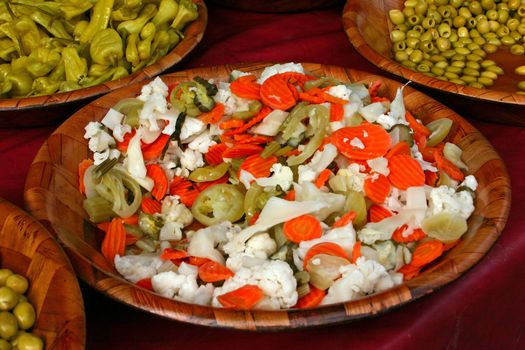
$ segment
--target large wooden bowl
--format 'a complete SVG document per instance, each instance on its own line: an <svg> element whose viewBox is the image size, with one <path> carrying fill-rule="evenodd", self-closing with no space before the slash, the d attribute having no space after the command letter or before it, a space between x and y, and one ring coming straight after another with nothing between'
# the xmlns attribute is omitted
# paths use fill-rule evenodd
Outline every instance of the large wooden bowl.
<svg viewBox="0 0 525 350"><path fill-rule="evenodd" d="M137 287L121 278L101 255L94 228L87 220L87 216L82 207L83 196L78 192L78 163L90 155L84 136L84 127L89 121L100 120L109 108L122 98L138 95L142 84L135 84L107 95L90 104L75 114L54 132L39 151L31 166L26 182L24 195L27 208L33 215L53 228L59 239L65 246L79 277L93 287L113 298L143 310L177 320L209 326L238 328L255 330L294 328L341 322L377 314L409 302L433 291L456 279L481 259L495 242L504 227L510 207L510 183L504 164L496 152L482 135L471 125L451 110L410 87L405 88L405 100L409 110L426 122L443 117L451 118L454 122L450 140L463 148L465 161L480 183L475 202L476 210L469 222L469 231L464 235L464 240L424 273L415 279L384 292L354 301L307 310L239 312L187 304L164 298L152 292ZM266 64L245 64L196 69L170 74L163 77L167 83L190 80L196 75L226 82L232 69L259 72ZM382 78L360 71L316 64L304 64L306 70L318 75L332 76L343 81L352 81L368 83ZM385 83L380 93L392 99L400 83L384 78Z"/></svg>
<svg viewBox="0 0 525 350"><path fill-rule="evenodd" d="M212 0L214 3L236 9L247 11L277 13L298 12L316 10L332 6L342 2L342 0Z"/></svg>
<svg viewBox="0 0 525 350"><path fill-rule="evenodd" d="M0 198L0 265L25 276L29 279L29 289L26 295L35 308L37 316L32 332L43 338L45 342L45 349L52 350L84 349L85 343L85 319L83 301L78 282L72 267L63 251L46 229L34 219L20 209Z"/></svg>
<svg viewBox="0 0 525 350"><path fill-rule="evenodd" d="M83 88L78 90L50 95L22 98L0 99L0 127L10 128L24 126L30 127L55 124L64 121L69 115L97 97L108 92L158 75L179 62L194 49L203 37L207 23L207 10L204 0L194 0L199 9L199 17L184 29L184 38L166 55L153 64L126 77L87 88Z"/></svg>
<svg viewBox="0 0 525 350"><path fill-rule="evenodd" d="M505 71L505 75L498 78L490 89L479 89L447 82L410 70L395 61L391 50L392 45L389 35L392 25L388 19L388 12L392 9L402 9L404 0L348 0L343 11L343 26L350 41L357 51L373 64L390 73L411 81L425 88L427 92L432 92L436 97L465 116L482 119L494 122L525 126L525 96L516 94L518 81L524 80L514 73L515 67L524 64L523 57L510 54L507 50L501 49L489 57L497 62Z"/></svg>

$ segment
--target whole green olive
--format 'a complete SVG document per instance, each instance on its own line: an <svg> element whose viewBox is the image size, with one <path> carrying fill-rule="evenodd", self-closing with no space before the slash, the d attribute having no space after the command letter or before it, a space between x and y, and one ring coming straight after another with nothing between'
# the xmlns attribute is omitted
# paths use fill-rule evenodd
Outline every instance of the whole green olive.
<svg viewBox="0 0 525 350"><path fill-rule="evenodd" d="M44 346L42 339L30 333L27 333L23 334L18 338L17 347L18 350L41 350L45 347Z"/></svg>
<svg viewBox="0 0 525 350"><path fill-rule="evenodd" d="M0 310L10 310L14 307L15 307L18 302L18 296L16 292L10 288L6 286L2 287L0 287Z"/></svg>
<svg viewBox="0 0 525 350"><path fill-rule="evenodd" d="M26 302L22 302L17 304L13 311L14 316L17 320L19 328L26 330L32 327L35 322L36 316L34 308L30 303Z"/></svg>
<svg viewBox="0 0 525 350"><path fill-rule="evenodd" d="M5 268L1 268L3 269L0 269L0 286L4 286L6 281L8 277L12 275L14 273L9 269Z"/></svg>
<svg viewBox="0 0 525 350"><path fill-rule="evenodd" d="M14 291L20 294L23 294L27 291L28 287L28 281L24 276L17 274L12 274L14 275L9 276L6 281L6 286L10 288Z"/></svg>
<svg viewBox="0 0 525 350"><path fill-rule="evenodd" d="M7 311L1 311L0 314L0 337L1 337L5 339L9 339L14 336L15 336L18 331L18 324L17 320L14 315Z"/></svg>
<svg viewBox="0 0 525 350"><path fill-rule="evenodd" d="M10 350L12 348L10 343L4 339L0 339L0 350Z"/></svg>

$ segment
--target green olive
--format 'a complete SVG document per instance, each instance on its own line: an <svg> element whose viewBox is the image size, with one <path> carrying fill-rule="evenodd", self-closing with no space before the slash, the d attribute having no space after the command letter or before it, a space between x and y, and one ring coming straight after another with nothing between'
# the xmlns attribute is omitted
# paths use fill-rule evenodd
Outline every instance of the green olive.
<svg viewBox="0 0 525 350"><path fill-rule="evenodd" d="M470 11L467 7L462 7L458 9L458 12L459 16L464 17L466 19L472 17L472 13Z"/></svg>
<svg viewBox="0 0 525 350"><path fill-rule="evenodd" d="M422 33L418 31L411 29L406 32L406 37L411 38L415 38L420 39L422 35Z"/></svg>
<svg viewBox="0 0 525 350"><path fill-rule="evenodd" d="M35 322L36 316L34 308L30 303L26 302L22 302L17 304L13 311L14 316L17 320L19 328L26 330L32 327Z"/></svg>
<svg viewBox="0 0 525 350"><path fill-rule="evenodd" d="M483 45L483 50L487 53L489 54L494 53L498 50L498 46L491 44L487 43Z"/></svg>
<svg viewBox="0 0 525 350"><path fill-rule="evenodd" d="M423 53L421 50L417 49L412 52L409 57L409 60L417 64L423 60Z"/></svg>
<svg viewBox="0 0 525 350"><path fill-rule="evenodd" d="M460 68L464 68L466 66L466 62L464 61L453 61L451 64L451 66Z"/></svg>
<svg viewBox="0 0 525 350"><path fill-rule="evenodd" d="M409 56L406 52L402 51L396 51L394 55L395 60L399 62L406 60L408 60Z"/></svg>
<svg viewBox="0 0 525 350"><path fill-rule="evenodd" d="M41 338L39 338L39 337L29 333L26 333L21 335L18 339L17 344L17 349L20 350L40 350L44 349L44 344Z"/></svg>
<svg viewBox="0 0 525 350"><path fill-rule="evenodd" d="M480 76L480 72L478 70L470 68L467 68L463 69L463 74L470 76L472 76L476 77Z"/></svg>
<svg viewBox="0 0 525 350"><path fill-rule="evenodd" d="M8 277L12 275L14 273L9 269L3 268L1 269L0 270L0 286L4 286L6 281Z"/></svg>
<svg viewBox="0 0 525 350"><path fill-rule="evenodd" d="M406 41L398 41L400 42L395 42L393 45L393 50L397 52L398 51L405 51L407 49L407 45Z"/></svg>
<svg viewBox="0 0 525 350"><path fill-rule="evenodd" d="M503 75L504 73L503 69L500 67L496 65L492 65L485 68L487 72L488 71L493 72L497 74L498 75Z"/></svg>
<svg viewBox="0 0 525 350"><path fill-rule="evenodd" d="M427 147L432 147L443 141L447 137L449 133L453 123L450 119L446 118L443 118L432 121L425 126L430 130L431 134L427 142Z"/></svg>
<svg viewBox="0 0 525 350"><path fill-rule="evenodd" d="M438 68L444 69L445 68L450 64L446 61L438 61L440 62L436 62L434 66Z"/></svg>
<svg viewBox="0 0 525 350"><path fill-rule="evenodd" d="M405 20L403 12L399 11L401 10L394 9L389 11L389 16L391 21L394 25L398 25L404 23Z"/></svg>
<svg viewBox="0 0 525 350"><path fill-rule="evenodd" d="M519 66L515 68L514 72L519 75L525 75L525 65L521 65L523 66Z"/></svg>
<svg viewBox="0 0 525 350"><path fill-rule="evenodd" d="M476 81L477 82L472 82L468 84L468 86L481 89L485 88L484 85Z"/></svg>
<svg viewBox="0 0 525 350"><path fill-rule="evenodd" d="M407 35L403 32L398 30L395 30L390 33L390 38L392 42L396 42L400 41L405 40L406 36Z"/></svg>
<svg viewBox="0 0 525 350"><path fill-rule="evenodd" d="M480 46L480 47L486 43L486 40L482 37L477 37L473 39L473 43L474 42Z"/></svg>
<svg viewBox="0 0 525 350"><path fill-rule="evenodd" d="M488 21L486 20L482 21L478 21L476 27L476 29L480 32L478 33L484 34L489 32L490 30L490 26Z"/></svg>
<svg viewBox="0 0 525 350"><path fill-rule="evenodd" d="M509 35L506 35L500 38L500 39L502 43L503 44L507 46L515 45L516 41L513 37Z"/></svg>
<svg viewBox="0 0 525 350"><path fill-rule="evenodd" d="M501 26L499 22L491 20L489 22L488 20L489 27L489 31L492 32L496 32L499 28Z"/></svg>
<svg viewBox="0 0 525 350"><path fill-rule="evenodd" d="M449 72L446 71L444 74L445 77L450 80L452 79L456 79L460 77L459 76L457 73Z"/></svg>
<svg viewBox="0 0 525 350"><path fill-rule="evenodd" d="M520 21L518 19L512 18L507 21L506 25L510 32L511 31L517 30L520 24Z"/></svg>
<svg viewBox="0 0 525 350"><path fill-rule="evenodd" d="M456 16L455 18L454 16L452 23L455 28L460 28L465 26L466 22L466 18L465 18L461 16Z"/></svg>
<svg viewBox="0 0 525 350"><path fill-rule="evenodd" d="M515 44L510 47L510 50L511 54L516 55L524 55L525 53L525 47L519 44Z"/></svg>
<svg viewBox="0 0 525 350"><path fill-rule="evenodd" d="M497 21L500 23L506 23L510 16L508 11L499 9L501 10L498 10L498 16Z"/></svg>
<svg viewBox="0 0 525 350"><path fill-rule="evenodd" d="M458 27L457 34L460 37L466 37L470 36L468 29L465 27L463 26L459 28Z"/></svg>
<svg viewBox="0 0 525 350"><path fill-rule="evenodd" d="M9 339L15 335L18 331L18 324L17 320L14 315L7 311L1 311L0 314L0 337L4 338L5 339Z"/></svg>
<svg viewBox="0 0 525 350"><path fill-rule="evenodd" d="M497 20L498 18L498 14L497 10L490 10L486 12L486 18L489 20Z"/></svg>
<svg viewBox="0 0 525 350"><path fill-rule="evenodd" d="M492 86L494 82L493 81L492 79L485 77L480 76L478 79L478 82L483 85L486 86Z"/></svg>
<svg viewBox="0 0 525 350"><path fill-rule="evenodd" d="M6 286L10 288L14 291L19 294L23 294L27 291L28 287L28 280L23 276L18 274L14 274L10 276L9 276L6 281Z"/></svg>
<svg viewBox="0 0 525 350"><path fill-rule="evenodd" d="M495 72L487 71L482 71L480 75L481 77L485 77L494 80L496 80L498 76Z"/></svg>
<svg viewBox="0 0 525 350"><path fill-rule="evenodd" d="M467 61L469 62L466 62L466 67L477 70L480 70L481 66L478 62L471 61Z"/></svg>
<svg viewBox="0 0 525 350"><path fill-rule="evenodd" d="M507 5L510 10L515 10L520 6L521 2L521 0L508 0Z"/></svg>
<svg viewBox="0 0 525 350"><path fill-rule="evenodd" d="M431 68L431 72L437 76L439 76L443 75L445 71L443 70L445 69L441 68L435 66Z"/></svg>
<svg viewBox="0 0 525 350"><path fill-rule="evenodd" d="M524 90L525 92L525 81L520 81L517 85L520 90Z"/></svg>
<svg viewBox="0 0 525 350"><path fill-rule="evenodd" d="M243 216L244 212L244 196L235 186L227 184L217 184L207 188L198 195L191 209L192 212L196 220L205 225L209 226L228 220L226 221L236 222Z"/></svg>
<svg viewBox="0 0 525 350"><path fill-rule="evenodd" d="M464 75L460 77L460 79L467 83L476 82L477 82L477 78L473 76Z"/></svg>
<svg viewBox="0 0 525 350"><path fill-rule="evenodd" d="M2 287L0 287L0 310L11 310L18 302L18 295L15 291L10 288L6 286Z"/></svg>
<svg viewBox="0 0 525 350"><path fill-rule="evenodd" d="M0 339L0 350L10 350L12 348L10 343L4 339Z"/></svg>
<svg viewBox="0 0 525 350"><path fill-rule="evenodd" d="M455 66L453 65L449 65L445 70L445 72L450 72L456 74L458 74L462 72L462 68L460 67ZM458 62L462 62L460 61L455 61Z"/></svg>
<svg viewBox="0 0 525 350"><path fill-rule="evenodd" d="M479 1L473 1L469 4L469 8L470 12L474 15L478 15L481 14L483 10Z"/></svg>

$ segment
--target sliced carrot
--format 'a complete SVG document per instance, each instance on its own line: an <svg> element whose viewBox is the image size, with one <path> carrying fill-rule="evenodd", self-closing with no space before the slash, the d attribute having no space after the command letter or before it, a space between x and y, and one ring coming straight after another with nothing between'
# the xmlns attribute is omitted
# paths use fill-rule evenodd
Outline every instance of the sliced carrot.
<svg viewBox="0 0 525 350"><path fill-rule="evenodd" d="M424 150L426 147L427 141L427 137L423 135L418 133L414 133L413 136L415 143L417 146L419 151Z"/></svg>
<svg viewBox="0 0 525 350"><path fill-rule="evenodd" d="M409 124L410 128L416 133L422 135L426 138L431 134L429 129L425 126L417 121L415 117L408 111L406 111L405 118Z"/></svg>
<svg viewBox="0 0 525 350"><path fill-rule="evenodd" d="M370 222L379 222L388 217L392 217L392 213L387 209L381 206L377 205L372 205L369 210L368 216Z"/></svg>
<svg viewBox="0 0 525 350"><path fill-rule="evenodd" d="M139 239L138 237L132 234L126 233L125 245L127 246L135 244Z"/></svg>
<svg viewBox="0 0 525 350"><path fill-rule="evenodd" d="M377 80L375 81L369 85L368 90L370 97L372 98L376 96L382 84L382 82L381 80Z"/></svg>
<svg viewBox="0 0 525 350"><path fill-rule="evenodd" d="M319 243L311 247L307 252L304 258L304 263L303 265L306 269L307 264L310 259L316 255L321 254L325 254L329 255L336 256L349 260L349 257L345 250L339 245L335 243L331 242L322 242L324 243Z"/></svg>
<svg viewBox="0 0 525 350"><path fill-rule="evenodd" d="M254 307L264 296L262 289L255 285L246 285L227 293L221 295L217 297L218 301L226 308L230 308L242 310L248 310Z"/></svg>
<svg viewBox="0 0 525 350"><path fill-rule="evenodd" d="M360 160L365 160L372 159L384 156L390 148L391 140L390 135L380 125L372 124L362 124L357 126L341 128L332 134L332 142L343 155L351 159ZM363 147L355 146L356 141L362 144Z"/></svg>
<svg viewBox="0 0 525 350"><path fill-rule="evenodd" d="M426 147L419 151L423 154L422 155L424 160L428 162L433 163L436 161L434 154L435 151L442 152L444 148L444 143L441 143L433 147Z"/></svg>
<svg viewBox="0 0 525 350"><path fill-rule="evenodd" d="M85 159L80 162L78 166L79 182L79 189L80 193L84 194L85 192L84 176L86 171L93 163L94 162L90 159Z"/></svg>
<svg viewBox="0 0 525 350"><path fill-rule="evenodd" d="M437 172L434 172L427 170L425 172L424 170L425 176L425 184L430 185L428 186L436 187L437 183L439 179L439 176Z"/></svg>
<svg viewBox="0 0 525 350"><path fill-rule="evenodd" d="M218 179L213 181L201 182L195 183L193 184L199 192L201 192L205 190L207 188L214 185L219 184L224 184L228 182L229 176L230 175L226 174L225 175Z"/></svg>
<svg viewBox="0 0 525 350"><path fill-rule="evenodd" d="M166 175L163 169L157 164L148 164L146 166L147 172L147 176L151 178L154 182L154 186L151 191L152 196L156 199L160 201L166 195L168 188L168 180Z"/></svg>
<svg viewBox="0 0 525 350"><path fill-rule="evenodd" d="M444 246L442 242L438 240L431 240L419 243L413 253L412 258L411 265L418 267L421 267L433 261L442 255Z"/></svg>
<svg viewBox="0 0 525 350"><path fill-rule="evenodd" d="M359 241L355 243L352 250L351 259L351 263L355 264L358 258L361 257L361 247L362 243Z"/></svg>
<svg viewBox="0 0 525 350"><path fill-rule="evenodd" d="M104 257L113 264L116 255L124 255L126 243L126 234L123 222L120 218L114 218L111 222L105 235L101 247L101 251Z"/></svg>
<svg viewBox="0 0 525 350"><path fill-rule="evenodd" d="M261 85L255 82L257 78L253 75L248 75L246 76L242 76L238 78L230 84L230 89L233 94L242 98L260 100L261 98L260 93Z"/></svg>
<svg viewBox="0 0 525 350"><path fill-rule="evenodd" d="M418 161L407 155L395 155L389 161L389 167L390 171L388 178L393 185L399 189L405 190L409 187L418 186L422 186L425 182L425 175Z"/></svg>
<svg viewBox="0 0 525 350"><path fill-rule="evenodd" d="M406 281L410 280L420 274L421 267L417 267L411 264L407 264L403 266L396 272L402 273L404 277L405 282Z"/></svg>
<svg viewBox="0 0 525 350"><path fill-rule="evenodd" d="M238 141L238 144L265 144L271 142L273 139L273 137L264 136L258 135L255 136L251 135L247 135L245 136L250 136ZM234 140L236 136L238 136L239 135L234 135Z"/></svg>
<svg viewBox="0 0 525 350"><path fill-rule="evenodd" d="M424 238L426 237L426 235L422 229L414 229L412 233L409 235L405 237L403 234L406 230L408 227L407 225L403 225L399 227L393 232L391 239L398 243L405 243L419 241Z"/></svg>
<svg viewBox="0 0 525 350"><path fill-rule="evenodd" d="M97 228L104 232L107 232L108 228L109 228L110 222L104 222L96 224Z"/></svg>
<svg viewBox="0 0 525 350"><path fill-rule="evenodd" d="M258 219L260 215L259 211L258 213L257 211L250 219L248 224L250 225L248 226L254 225Z"/></svg>
<svg viewBox="0 0 525 350"><path fill-rule="evenodd" d="M253 144L237 144L225 150L222 155L223 158L244 158L251 155L259 154L263 151L263 147Z"/></svg>
<svg viewBox="0 0 525 350"><path fill-rule="evenodd" d="M318 219L311 215L302 215L286 222L283 226L284 235L291 241L295 243L299 243L303 241L309 240L321 237L323 231L322 230L321 225Z"/></svg>
<svg viewBox="0 0 525 350"><path fill-rule="evenodd" d="M286 193L286 195L282 198L289 201L294 201L295 199L295 190L291 190Z"/></svg>
<svg viewBox="0 0 525 350"><path fill-rule="evenodd" d="M165 248L159 257L163 260L178 260L186 258L189 256L187 252L182 250L170 248Z"/></svg>
<svg viewBox="0 0 525 350"><path fill-rule="evenodd" d="M324 146L330 143L331 143L331 136L328 136L324 137L322 141L320 147L319 145L318 150L322 151L324 150Z"/></svg>
<svg viewBox="0 0 525 350"><path fill-rule="evenodd" d="M208 148L208 152L206 153L204 157L206 161L209 165L218 165L222 163L223 161L223 157L222 155L224 151L229 147L223 143L219 143Z"/></svg>
<svg viewBox="0 0 525 350"><path fill-rule="evenodd" d="M457 181L463 181L465 177L464 173L456 166L453 163L443 156L443 153L439 151L435 151L434 156L436 160L436 164L438 169L445 172L449 177Z"/></svg>
<svg viewBox="0 0 525 350"><path fill-rule="evenodd" d="M141 209L144 213L149 214L151 214L160 213L162 209L162 206L160 202L154 199L143 197L142 200L141 205Z"/></svg>
<svg viewBox="0 0 525 350"><path fill-rule="evenodd" d="M385 158L389 159L394 156L402 154L406 155L410 155L411 154L410 147L408 143L404 141L400 141L389 150L385 156Z"/></svg>
<svg viewBox="0 0 525 350"><path fill-rule="evenodd" d="M178 195L180 199L180 202L186 206L187 207L191 207L196 199L200 193L197 189L191 188L185 188L187 189L182 189L176 192L175 195Z"/></svg>
<svg viewBox="0 0 525 350"><path fill-rule="evenodd" d="M330 107L330 120L331 122L335 122L343 120L344 113L344 109L342 105L338 104L331 104Z"/></svg>
<svg viewBox="0 0 525 350"><path fill-rule="evenodd" d="M233 129L242 127L244 125L244 121L236 119L229 119L229 120L222 122L219 124L219 128L222 130Z"/></svg>
<svg viewBox="0 0 525 350"><path fill-rule="evenodd" d="M260 89L260 95L262 100L264 104L274 109L287 110L293 107L297 102L295 98L294 94L290 89L287 81L285 77L281 74L276 74L266 79L263 83Z"/></svg>
<svg viewBox="0 0 525 350"><path fill-rule="evenodd" d="M174 177L170 185L170 194L179 196L180 200L185 206L190 207L198 196L200 192L196 186L191 182L187 179L182 177Z"/></svg>
<svg viewBox="0 0 525 350"><path fill-rule="evenodd" d="M160 157L170 137L169 135L161 134L154 142L150 144L146 144L141 147L144 160L152 160Z"/></svg>
<svg viewBox="0 0 525 350"><path fill-rule="evenodd" d="M152 282L151 283L151 278L145 278L136 282L135 285L136 285L145 289L147 289L153 291Z"/></svg>
<svg viewBox="0 0 525 350"><path fill-rule="evenodd" d="M127 152L127 150L130 140L132 139L136 132L137 131L133 130L132 131L125 134L124 133L123 140L124 141L116 141L116 145L118 150L123 153Z"/></svg>
<svg viewBox="0 0 525 350"><path fill-rule="evenodd" d="M308 308L312 308L317 306L321 303L327 292L325 290L321 290L310 284L309 286L310 290L310 292L304 296L298 299L298 300L294 308L301 308L299 309Z"/></svg>
<svg viewBox="0 0 525 350"><path fill-rule="evenodd" d="M204 264L199 266L198 271L199 278L204 282L211 283L225 280L229 278L234 276L234 274L231 270L219 263L212 260Z"/></svg>
<svg viewBox="0 0 525 350"><path fill-rule="evenodd" d="M390 183L388 179L384 174L375 173L371 176L366 178L364 184L364 192L367 197L374 203L379 204L383 203L389 194L391 189Z"/></svg>
<svg viewBox="0 0 525 350"><path fill-rule="evenodd" d="M349 212L345 214L336 221L333 223L332 228L342 227L346 226L351 223L355 219L356 215L356 212L352 211L349 211Z"/></svg>
<svg viewBox="0 0 525 350"><path fill-rule="evenodd" d="M269 177L271 168L273 164L277 163L277 157L273 156L266 158L262 158L257 153L246 158L240 167L239 172L240 174L240 170L246 171L252 174L255 178L265 177Z"/></svg>
<svg viewBox="0 0 525 350"><path fill-rule="evenodd" d="M202 114L198 116L199 120L207 124L215 124L219 122L224 115L225 113L225 108L223 104L218 102L217 101L211 111L203 113Z"/></svg>
<svg viewBox="0 0 525 350"><path fill-rule="evenodd" d="M301 154L301 150L300 152L298 149L295 149L288 151L285 153L284 154L285 157L295 156Z"/></svg>
<svg viewBox="0 0 525 350"><path fill-rule="evenodd" d="M299 94L299 98L301 101L308 102L312 104L320 104L325 102L325 101L322 97L318 96L312 95L306 92L302 92L300 93Z"/></svg>
<svg viewBox="0 0 525 350"><path fill-rule="evenodd" d="M325 101L330 103L332 104L343 105L344 105L349 102L348 101L334 96L328 93L324 92L323 93L322 97L323 96Z"/></svg>
<svg viewBox="0 0 525 350"><path fill-rule="evenodd" d="M205 264L211 260L207 258L194 256L190 256L188 260L188 264L196 266L200 266Z"/></svg>
<svg viewBox="0 0 525 350"><path fill-rule="evenodd" d="M324 186L330 177L330 175L333 173L328 169L324 169L319 175L315 182L314 183L317 188L320 188Z"/></svg>
<svg viewBox="0 0 525 350"><path fill-rule="evenodd" d="M387 98L385 97L375 96L371 98L371 103L382 102L380 103L386 102L390 103L390 100Z"/></svg>
<svg viewBox="0 0 525 350"><path fill-rule="evenodd" d="M245 123L242 127L235 129L226 131L223 135L225 136L229 136L237 134L241 134L245 132L268 116L269 113L271 113L272 109L266 106L263 106L257 115L252 118L249 122Z"/></svg>

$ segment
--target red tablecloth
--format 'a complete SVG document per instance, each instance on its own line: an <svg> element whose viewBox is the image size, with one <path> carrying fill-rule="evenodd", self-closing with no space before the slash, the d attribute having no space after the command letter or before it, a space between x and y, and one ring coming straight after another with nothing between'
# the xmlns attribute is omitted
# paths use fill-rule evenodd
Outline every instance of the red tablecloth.
<svg viewBox="0 0 525 350"><path fill-rule="evenodd" d="M525 140L525 129L492 124L471 120L491 142L507 164L513 187L513 206L505 231L490 252L480 263L458 280L431 295L382 316L337 326L277 333L252 333L204 328L164 319L124 306L82 285L87 317L87 346L91 349L213 349L218 348L240 349L310 348L339 349L525 349L525 215L520 214L525 208L525 160L519 140ZM316 62L355 68L375 73L380 72L360 56L349 43L341 25L341 7L307 13L279 15L242 12L210 6L208 28L203 42L177 69L228 63L256 61L277 61ZM0 173L0 195L22 207L23 186L27 170L37 150L54 128L46 127L33 129L0 130L0 156L2 169ZM476 116L464 115L467 119Z"/></svg>

